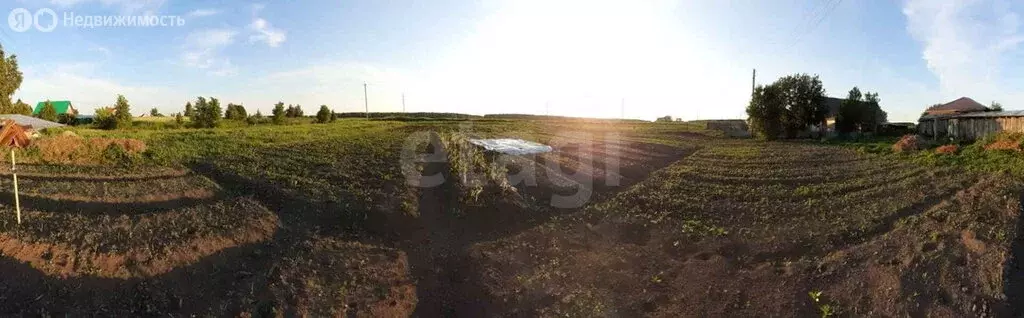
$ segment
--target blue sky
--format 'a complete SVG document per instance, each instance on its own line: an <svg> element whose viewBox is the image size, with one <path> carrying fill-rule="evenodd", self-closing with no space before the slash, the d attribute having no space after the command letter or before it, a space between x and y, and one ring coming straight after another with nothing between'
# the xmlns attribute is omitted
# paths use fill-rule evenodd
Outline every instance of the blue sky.
<svg viewBox="0 0 1024 318"><path fill-rule="evenodd" d="M213 96L267 113L276 101L301 105L310 113L323 103L339 111L362 111L363 81L368 83L371 110L400 112L404 93L409 111L453 111L471 113L529 113L617 118L624 111L626 117L650 119L665 115L686 118L742 118L749 94L752 68L757 68L760 85L790 73L820 74L829 96L843 97L852 86L879 93L891 120L914 120L926 106L966 95L986 104L996 99L1009 109L1024 109L1021 40L1019 14L1024 7L1011 1L957 0L862 1L715 1L691 0L611 1L505 0L479 1L289 1L77 0L18 0L5 2L0 11L52 9L59 16L176 15L186 20L184 26L88 28L60 25L52 32L16 31L8 26L0 27L0 40L6 51L17 54L26 80L14 97L33 102L45 99L70 99L86 113L125 94L138 114L155 107L166 113L180 112L185 102L199 96Z"/></svg>

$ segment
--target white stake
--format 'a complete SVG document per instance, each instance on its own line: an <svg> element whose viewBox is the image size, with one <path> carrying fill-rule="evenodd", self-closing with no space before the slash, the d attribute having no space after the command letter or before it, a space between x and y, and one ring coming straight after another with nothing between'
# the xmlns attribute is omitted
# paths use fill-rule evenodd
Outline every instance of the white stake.
<svg viewBox="0 0 1024 318"><path fill-rule="evenodd" d="M18 185L15 164L15 154L13 148L10 153L11 157L12 168L11 168L13 179L14 191L14 195L16 206L16 210L17 220L18 224L21 224L20 208L20 204L18 192Z"/></svg>

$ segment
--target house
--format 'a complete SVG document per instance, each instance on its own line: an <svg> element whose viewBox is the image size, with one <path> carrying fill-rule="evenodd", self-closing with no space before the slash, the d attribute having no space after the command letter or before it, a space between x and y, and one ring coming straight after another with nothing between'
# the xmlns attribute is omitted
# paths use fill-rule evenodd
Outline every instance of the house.
<svg viewBox="0 0 1024 318"><path fill-rule="evenodd" d="M77 115L78 113L77 109L75 109L70 101L49 101L54 107L56 109L57 115L65 114L68 113L73 115ZM38 103L33 112L33 115L38 115L42 110L45 106L46 100Z"/></svg>
<svg viewBox="0 0 1024 318"><path fill-rule="evenodd" d="M1024 132L1024 111L992 111L987 107L967 97L962 97L958 99L948 103L931 107L920 117L917 127L918 133L936 139L941 137L962 140L973 140L981 138L989 134L1005 131L1018 132Z"/></svg>
<svg viewBox="0 0 1024 318"><path fill-rule="evenodd" d="M931 107L924 112L924 115L948 115L990 111L989 108L968 97L962 97L948 103Z"/></svg>

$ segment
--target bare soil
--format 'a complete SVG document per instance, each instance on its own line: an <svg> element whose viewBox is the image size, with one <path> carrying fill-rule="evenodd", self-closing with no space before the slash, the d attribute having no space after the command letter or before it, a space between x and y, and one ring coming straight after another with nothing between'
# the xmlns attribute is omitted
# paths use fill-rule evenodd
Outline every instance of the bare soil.
<svg viewBox="0 0 1024 318"><path fill-rule="evenodd" d="M182 169L119 169L34 165L20 169L24 224L15 225L9 193L0 193L0 315L194 316L474 316L823 316L1020 316L1024 279L1018 260L1024 253L1020 201L1024 184L1005 175L969 173L957 169L929 167L809 143L764 143L673 131L634 131L602 125L550 125L523 135L556 146L553 153L509 158L508 165L514 191L486 187L476 200L467 200L453 182L430 188L405 187L392 173L403 167L388 166L389 176L367 190L347 181L378 178L366 171L329 172L330 162L312 169L331 178L291 178L297 166L273 167L247 163L244 156ZM290 162L295 151L333 151L313 142L264 149L266 157ZM412 167L424 175L451 173L446 162L429 162ZM388 156L348 157L363 166L393 165ZM363 151L375 144L368 142L345 152ZM518 132L496 131L505 137ZM446 151L430 145L426 151Z"/></svg>

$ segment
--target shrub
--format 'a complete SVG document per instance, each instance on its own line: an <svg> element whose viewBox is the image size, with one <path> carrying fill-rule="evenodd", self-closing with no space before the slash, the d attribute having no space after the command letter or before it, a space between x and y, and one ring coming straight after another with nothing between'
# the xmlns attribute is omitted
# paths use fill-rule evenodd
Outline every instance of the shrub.
<svg viewBox="0 0 1024 318"><path fill-rule="evenodd" d="M894 152L900 152L915 151L923 149L924 143L921 137L917 135L905 135L897 142L891 147Z"/></svg>
<svg viewBox="0 0 1024 318"><path fill-rule="evenodd" d="M129 166L135 163L138 156L137 154L132 154L119 144L115 143L111 143L102 151L102 158L104 163L122 166Z"/></svg>
<svg viewBox="0 0 1024 318"><path fill-rule="evenodd" d="M326 105L321 105L320 109L316 115L316 121L319 123L326 123L330 120L331 116L331 112Z"/></svg>
<svg viewBox="0 0 1024 318"><path fill-rule="evenodd" d="M106 107L102 107L95 110L94 124L97 128L102 129L106 129L108 130L117 128L117 122L114 116L114 110L110 108Z"/></svg>
<svg viewBox="0 0 1024 318"><path fill-rule="evenodd" d="M72 126L77 124L77 117L75 114L69 113L59 114L57 122L63 124L67 125Z"/></svg>
<svg viewBox="0 0 1024 318"><path fill-rule="evenodd" d="M937 148L936 151L937 154L955 154L959 149L958 145L952 144L947 144L949 145L944 145Z"/></svg>

